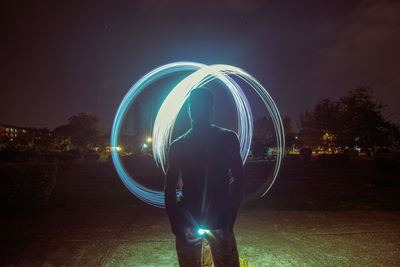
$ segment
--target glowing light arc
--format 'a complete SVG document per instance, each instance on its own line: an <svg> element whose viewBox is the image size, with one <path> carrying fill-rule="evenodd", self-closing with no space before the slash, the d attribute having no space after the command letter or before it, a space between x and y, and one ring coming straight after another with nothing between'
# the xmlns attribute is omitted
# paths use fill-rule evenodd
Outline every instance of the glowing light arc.
<svg viewBox="0 0 400 267"><path fill-rule="evenodd" d="M242 159L244 164L247 158L251 144L253 121L250 106L243 92L239 86L230 76L235 76L243 80L251 86L260 97L264 103L272 119L274 125L278 150L276 165L270 180L266 181L263 186L268 187L260 196L264 196L272 186L277 176L283 156L284 146L284 132L281 117L275 104L271 97L265 89L256 79L246 72L236 67L225 65L214 65L208 66L203 64L191 62L177 62L164 65L149 72L133 85L123 99L117 111L114 121L111 134L111 147L117 147L120 128L123 120L130 105L141 91L154 81L174 72L185 71L195 71L177 85L170 93L163 103L157 115L154 125L152 140L153 155L156 162L165 172L166 166L166 157L171 139L172 130L178 113L184 103L192 90L202 86L214 79L220 80L230 91L235 101L238 115L238 133L240 140ZM111 152L112 158L117 171L123 183L136 197L149 204L159 207L164 207L164 193L159 191L149 189L141 185L131 178L122 165L117 151L114 148Z"/></svg>

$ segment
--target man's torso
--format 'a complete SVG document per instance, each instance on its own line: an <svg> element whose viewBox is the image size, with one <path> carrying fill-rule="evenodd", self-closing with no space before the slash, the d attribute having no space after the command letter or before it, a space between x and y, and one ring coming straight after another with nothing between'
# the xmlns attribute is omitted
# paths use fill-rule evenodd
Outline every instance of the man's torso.
<svg viewBox="0 0 400 267"><path fill-rule="evenodd" d="M214 229L218 228L223 224L225 212L229 204L230 158L231 158L230 151L232 136L236 135L231 131L219 127L213 126L208 131L200 133L190 130L174 142L176 149L177 157L182 173L182 180L183 184L182 191L183 197L178 205L191 215L197 225Z"/></svg>

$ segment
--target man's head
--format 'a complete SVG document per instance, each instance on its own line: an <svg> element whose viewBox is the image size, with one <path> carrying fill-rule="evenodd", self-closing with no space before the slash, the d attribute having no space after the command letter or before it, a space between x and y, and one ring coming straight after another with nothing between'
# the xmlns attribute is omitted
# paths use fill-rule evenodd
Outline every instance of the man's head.
<svg viewBox="0 0 400 267"><path fill-rule="evenodd" d="M205 88L199 88L192 91L189 97L189 114L192 121L196 124L202 125L210 123L210 119L213 111L214 105L214 95L209 89Z"/></svg>

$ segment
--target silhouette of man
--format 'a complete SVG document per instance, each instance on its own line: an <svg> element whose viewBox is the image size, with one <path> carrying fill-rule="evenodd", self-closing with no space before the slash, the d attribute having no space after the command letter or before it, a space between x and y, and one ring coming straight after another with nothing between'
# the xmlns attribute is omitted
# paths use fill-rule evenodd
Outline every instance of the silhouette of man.
<svg viewBox="0 0 400 267"><path fill-rule="evenodd" d="M210 119L214 105L214 97L212 92L204 87L193 90L189 98L189 113L191 120L191 128L183 135L178 138L171 144L169 152L169 167L166 175L165 192L165 203L172 230L176 237L176 248L180 267L188 266L192 267L201 266L201 254L203 238L198 235L198 228L210 229L210 233L203 235L210 247L215 267L225 266L234 267L240 265L233 228L237 213L244 191L244 184L243 169L238 138L236 134L232 131L221 128L211 124ZM182 184L182 195L178 197L176 192L178 184Z"/></svg>

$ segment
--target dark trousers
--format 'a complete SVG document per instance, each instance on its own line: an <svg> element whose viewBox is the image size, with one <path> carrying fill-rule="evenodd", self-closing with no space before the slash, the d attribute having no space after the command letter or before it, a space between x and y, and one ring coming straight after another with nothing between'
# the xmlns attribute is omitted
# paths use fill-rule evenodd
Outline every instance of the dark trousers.
<svg viewBox="0 0 400 267"><path fill-rule="evenodd" d="M220 229L222 230L213 230L201 237L197 236L196 229L189 229L191 228L185 230L185 237L176 237L176 248L180 267L200 267L202 263L202 244L206 241L210 247L213 261L215 267L238 267L240 266L238 253L234 234L232 230ZM208 266L207 264L202 266Z"/></svg>

